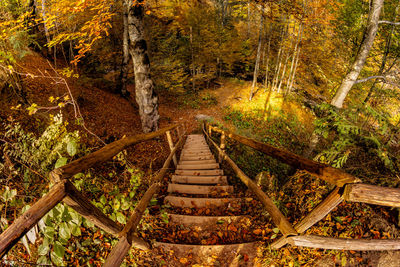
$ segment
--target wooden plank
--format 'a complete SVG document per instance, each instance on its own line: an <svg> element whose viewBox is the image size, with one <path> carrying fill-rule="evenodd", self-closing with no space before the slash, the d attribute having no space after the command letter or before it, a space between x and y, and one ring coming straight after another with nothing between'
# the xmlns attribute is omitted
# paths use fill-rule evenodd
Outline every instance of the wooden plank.
<svg viewBox="0 0 400 267"><path fill-rule="evenodd" d="M199 165L204 164L215 163L217 162L213 159L209 160L203 160L193 161L189 161L181 160L179 163L179 165Z"/></svg>
<svg viewBox="0 0 400 267"><path fill-rule="evenodd" d="M202 170L213 169L217 169L219 168L219 164L217 163L207 163L209 164L203 163L205 164L192 164L194 165L187 164L181 165L180 163L177 167L177 169L188 170Z"/></svg>
<svg viewBox="0 0 400 267"><path fill-rule="evenodd" d="M168 192L172 193L191 194L207 195L213 193L213 192L220 193L233 193L233 186L216 186L198 185L180 184L176 184L170 183L168 186Z"/></svg>
<svg viewBox="0 0 400 267"><path fill-rule="evenodd" d="M213 170L177 170L176 169L175 174L179 175L183 175L200 176L210 176L223 175L223 170L217 169Z"/></svg>
<svg viewBox="0 0 400 267"><path fill-rule="evenodd" d="M299 222L294 226L295 230L300 234L303 233L313 225L321 220L328 214L338 205L343 201L343 196L339 193L339 189L337 186L322 202L318 204L316 208L315 208L306 216ZM274 249L278 249L285 245L288 241L288 238L282 237L270 245Z"/></svg>
<svg viewBox="0 0 400 267"><path fill-rule="evenodd" d="M400 188L388 188L379 186L364 184L350 184L345 186L344 194L344 198L346 201L357 202L361 202L370 204L386 206L395 207L400 207Z"/></svg>
<svg viewBox="0 0 400 267"><path fill-rule="evenodd" d="M103 162L111 158L127 147L137 143L152 139L163 134L167 131L171 130L177 127L177 125L171 125L173 126L166 127L155 132L143 134L136 135L124 138L111 143L96 151L78 159L62 167L58 168L54 170L50 173L50 177L53 182L59 181L61 179L70 177L87 169L91 167L96 164Z"/></svg>
<svg viewBox="0 0 400 267"><path fill-rule="evenodd" d="M174 183L196 184L220 184L222 185L227 184L227 177L225 176L187 176L173 175L171 181Z"/></svg>
<svg viewBox="0 0 400 267"><path fill-rule="evenodd" d="M256 183L255 183L246 175L244 173L224 151L208 136L207 132L203 129L208 139L221 154L224 160L226 160L232 168L236 174L242 181L259 199L267 210L276 226L278 227L284 236L293 235L297 235L297 231L293 227L286 218L267 195L266 193L262 191Z"/></svg>
<svg viewBox="0 0 400 267"><path fill-rule="evenodd" d="M227 224L234 223L243 222L248 223L246 222L251 222L251 217L245 216L194 216L188 215L172 214L168 214L170 223L180 225L184 225L190 227L196 226L200 226L203 230L207 228L208 229L215 232L216 226L219 225L226 227Z"/></svg>
<svg viewBox="0 0 400 267"><path fill-rule="evenodd" d="M396 239L355 239L335 238L319 236L309 235L300 235L298 236L294 236L288 237L289 241L288 243L294 246L298 246L305 247L327 249L343 250L364 251L371 251L394 250L400 250L400 240Z"/></svg>
<svg viewBox="0 0 400 267"><path fill-rule="evenodd" d="M171 151L173 150L174 146L173 141L171 136L170 131L166 131L166 135L169 146ZM173 161L176 168L177 165L177 159L175 153L173 156Z"/></svg>
<svg viewBox="0 0 400 267"><path fill-rule="evenodd" d="M230 204L228 203L240 203L242 199L238 198L198 198L182 197L172 196L168 196L166 197L165 198L165 202L170 204L171 206L180 207L193 208L197 208L210 207L208 208L217 207L224 207L228 205Z"/></svg>
<svg viewBox="0 0 400 267"><path fill-rule="evenodd" d="M253 148L268 155L294 167L294 168L307 171L317 177L337 186L341 187L349 183L357 183L362 181L358 178L335 168L329 166L300 156L290 152L267 144L248 138L226 131L221 130L213 126L209 126L209 129L224 134L229 137L243 144Z"/></svg>
<svg viewBox="0 0 400 267"><path fill-rule="evenodd" d="M181 154L180 160L186 161L190 161L205 160L214 159L214 156L212 155L206 155L190 156L182 156Z"/></svg>
<svg viewBox="0 0 400 267"><path fill-rule="evenodd" d="M55 206L64 198L66 194L65 187L66 180L62 180L57 183L52 187L48 193L41 198L11 224L0 236L0 259L4 257L11 248L33 227L37 224L39 220Z"/></svg>

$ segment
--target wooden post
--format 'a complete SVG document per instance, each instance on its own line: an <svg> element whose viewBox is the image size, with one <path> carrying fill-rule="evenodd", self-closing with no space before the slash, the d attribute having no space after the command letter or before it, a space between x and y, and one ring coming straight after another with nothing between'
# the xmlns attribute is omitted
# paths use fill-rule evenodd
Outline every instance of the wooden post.
<svg viewBox="0 0 400 267"><path fill-rule="evenodd" d="M173 151L174 147L173 141L171 135L170 131L166 131L167 140L171 151ZM173 154L173 161L176 168L177 166L177 159L175 154Z"/></svg>
<svg viewBox="0 0 400 267"><path fill-rule="evenodd" d="M324 218L328 214L338 205L343 201L343 196L339 193L339 189L337 186L322 202L318 204L316 208L315 208L306 216L299 222L294 226L295 230L300 234L304 232L316 223ZM270 245L274 249L278 249L287 244L288 238L282 237Z"/></svg>
<svg viewBox="0 0 400 267"><path fill-rule="evenodd" d="M220 148L222 152L226 152L225 151L225 147L226 147L225 141L226 143L225 133L222 133L221 135ZM218 157L218 162L221 164L223 160L223 158L222 153L219 152Z"/></svg>
<svg viewBox="0 0 400 267"><path fill-rule="evenodd" d="M4 257L9 250L33 227L37 224L39 220L55 206L64 198L66 194L65 187L66 180L63 180L54 185L47 194L40 199L35 203L23 214L16 219L0 236L0 259Z"/></svg>
<svg viewBox="0 0 400 267"><path fill-rule="evenodd" d="M177 134L178 138L181 136L181 132L180 129L181 125L178 125L176 129Z"/></svg>
<svg viewBox="0 0 400 267"><path fill-rule="evenodd" d="M228 162L236 174L242 181L259 199L263 204L266 209L270 215L275 225L277 226L284 236L297 235L297 232L289 222L287 219L280 211L273 202L267 195L267 194L260 189L256 183L255 183L247 176L244 173L225 152L222 151L219 147L207 134L205 131L207 138L222 155L224 159Z"/></svg>

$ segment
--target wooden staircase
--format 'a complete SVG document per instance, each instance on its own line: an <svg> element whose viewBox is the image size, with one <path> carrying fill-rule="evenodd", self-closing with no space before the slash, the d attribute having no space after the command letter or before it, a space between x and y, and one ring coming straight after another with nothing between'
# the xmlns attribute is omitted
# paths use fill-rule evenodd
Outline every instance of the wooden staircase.
<svg viewBox="0 0 400 267"><path fill-rule="evenodd" d="M170 224L184 230L190 235L197 235L200 244L178 244L162 242L156 242L153 247L157 250L159 255L164 255L163 261L169 266L191 266L196 263L200 266L254 266L257 252L257 242L243 243L236 243L230 239L230 244L222 244L218 243L210 245L204 240L217 232L222 235L221 229L228 230L237 223L246 221L247 225L251 227L251 219L244 215L233 216L228 214L228 210L233 206L240 207L242 199L233 197L234 189L228 182L227 178L212 154L203 136L194 134L188 136L180 157L180 161L168 187L169 194L165 199L165 203L178 211L183 210L209 210L211 214L219 214L211 216L178 214L169 214Z"/></svg>

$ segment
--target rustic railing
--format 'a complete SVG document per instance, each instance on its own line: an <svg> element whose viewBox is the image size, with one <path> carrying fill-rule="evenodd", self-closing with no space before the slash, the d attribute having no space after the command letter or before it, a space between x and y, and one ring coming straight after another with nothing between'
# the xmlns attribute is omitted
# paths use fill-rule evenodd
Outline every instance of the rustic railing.
<svg viewBox="0 0 400 267"><path fill-rule="evenodd" d="M111 143L96 151L54 170L50 174L50 179L53 184L49 192L35 203L24 213L11 224L0 236L0 259L33 227L38 223L40 219L59 203L63 202L72 208L85 218L101 229L119 238L120 240L107 259L105 266L119 266L131 246L146 250L150 249L150 245L147 242L135 235L135 231L148 204L153 196L160 187L160 183L176 153L177 149L182 145L184 139L185 131L183 125L172 125L152 133L142 134L124 138ZM110 159L121 151L129 146L163 135L165 132L171 151L162 168L155 178L153 183L146 192L135 208L128 223L124 227L112 220L105 214L91 203L68 179L74 175L83 171L97 164ZM170 131L176 130L179 140L174 146Z"/></svg>
<svg viewBox="0 0 400 267"><path fill-rule="evenodd" d="M362 184L360 179L344 172L340 170L318 162L310 160L276 147L220 129L207 123L203 123L203 131L208 140L218 151L218 157L220 160L224 159L232 168L236 174L261 201L270 215L273 222L279 229L284 236L271 244L272 248L277 249L287 244L305 247L328 249L353 250L395 250L400 249L400 239L358 239L334 238L322 236L308 235L303 235L304 232L321 220L327 215L344 200L352 202L361 202L370 204L394 207L400 207L400 189L396 188L388 188L374 185ZM336 186L334 190L307 215L299 222L293 226L288 221L268 196L260 187L244 174L229 156L225 153L225 143L227 137L266 154L300 170L304 170L314 176ZM219 146L211 139L213 131L219 133L221 141Z"/></svg>

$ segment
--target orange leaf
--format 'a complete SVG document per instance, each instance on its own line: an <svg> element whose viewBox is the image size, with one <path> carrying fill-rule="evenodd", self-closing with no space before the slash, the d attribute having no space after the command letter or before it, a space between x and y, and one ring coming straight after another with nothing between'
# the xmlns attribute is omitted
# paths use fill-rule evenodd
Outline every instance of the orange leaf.
<svg viewBox="0 0 400 267"><path fill-rule="evenodd" d="M180 261L183 265L184 264L188 263L188 262L187 258L181 258Z"/></svg>
<svg viewBox="0 0 400 267"><path fill-rule="evenodd" d="M261 229L255 229L253 232L254 234L259 235L263 232L262 231Z"/></svg>

